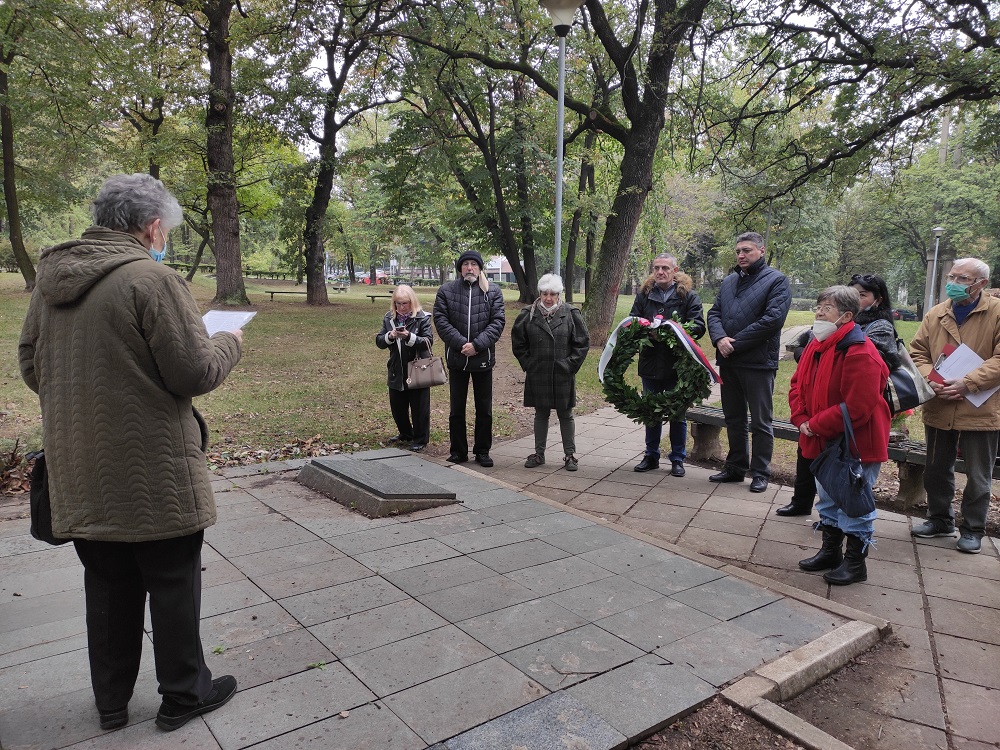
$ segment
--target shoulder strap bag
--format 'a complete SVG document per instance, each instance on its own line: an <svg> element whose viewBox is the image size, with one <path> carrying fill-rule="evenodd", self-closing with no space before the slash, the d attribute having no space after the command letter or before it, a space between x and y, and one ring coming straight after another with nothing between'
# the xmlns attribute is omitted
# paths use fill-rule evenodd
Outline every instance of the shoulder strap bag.
<svg viewBox="0 0 1000 750"><path fill-rule="evenodd" d="M890 371L889 378L883 395L893 416L897 414L916 407L928 401L935 396L935 392L925 378L919 373L902 340L897 337L896 341L900 364L895 370Z"/></svg>
<svg viewBox="0 0 1000 750"><path fill-rule="evenodd" d="M865 478L861 461L855 454L859 453L845 402L840 404L844 422L844 432L838 439L829 441L826 447L810 465L811 473L848 517L857 518L867 515L875 510L875 502L872 488Z"/></svg>
<svg viewBox="0 0 1000 750"><path fill-rule="evenodd" d="M434 355L429 347L429 356L421 358L416 358L410 361L407 366L408 374L406 381L407 389L427 388L444 384L448 382L446 369L442 358Z"/></svg>

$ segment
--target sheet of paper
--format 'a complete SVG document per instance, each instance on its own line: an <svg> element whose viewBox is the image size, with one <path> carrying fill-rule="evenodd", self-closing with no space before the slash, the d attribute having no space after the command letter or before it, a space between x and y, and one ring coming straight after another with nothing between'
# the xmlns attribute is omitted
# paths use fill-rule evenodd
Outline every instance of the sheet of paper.
<svg viewBox="0 0 1000 750"><path fill-rule="evenodd" d="M256 315L256 311L234 311L210 310L202 317L207 330L209 337L221 331L231 331L240 329Z"/></svg>
<svg viewBox="0 0 1000 750"><path fill-rule="evenodd" d="M962 344L949 355L941 365L937 368L937 372L946 380L951 380L961 378L981 366L984 361L978 354L966 345ZM964 397L971 403L978 408L1000 389L1000 385L977 393L969 393Z"/></svg>

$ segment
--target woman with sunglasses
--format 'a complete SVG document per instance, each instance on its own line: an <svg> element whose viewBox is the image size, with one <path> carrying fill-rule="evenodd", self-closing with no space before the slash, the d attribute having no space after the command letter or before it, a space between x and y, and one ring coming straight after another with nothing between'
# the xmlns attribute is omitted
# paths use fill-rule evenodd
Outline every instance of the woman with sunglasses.
<svg viewBox="0 0 1000 750"><path fill-rule="evenodd" d="M892 308L886 283L881 277L873 274L854 274L848 285L858 291L860 298L860 309L854 321L872 342L890 371L896 369L900 364L896 342L897 334L892 315ZM778 516L803 516L811 514L816 495L815 481L809 467L811 460L804 458L800 449L797 453L796 473L791 502L775 511ZM803 350L812 338L812 331L808 331L798 340L794 355L797 363Z"/></svg>

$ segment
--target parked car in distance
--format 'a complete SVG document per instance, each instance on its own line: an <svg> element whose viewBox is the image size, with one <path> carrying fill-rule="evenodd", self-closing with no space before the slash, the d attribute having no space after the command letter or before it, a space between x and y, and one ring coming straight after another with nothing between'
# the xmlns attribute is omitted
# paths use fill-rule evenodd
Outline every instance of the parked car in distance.
<svg viewBox="0 0 1000 750"><path fill-rule="evenodd" d="M892 311L893 318L896 320L911 321L916 321L917 317L915 313L905 308L897 308Z"/></svg>
<svg viewBox="0 0 1000 750"><path fill-rule="evenodd" d="M372 284L369 272L356 272L356 278L358 283L362 283L368 285ZM388 280L384 271L377 269L375 272L376 278L375 284L387 284Z"/></svg>

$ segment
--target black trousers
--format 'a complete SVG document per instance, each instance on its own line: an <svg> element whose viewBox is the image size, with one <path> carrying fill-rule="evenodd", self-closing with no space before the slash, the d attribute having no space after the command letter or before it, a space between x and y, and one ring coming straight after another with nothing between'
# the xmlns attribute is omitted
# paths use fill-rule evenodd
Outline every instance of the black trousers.
<svg viewBox="0 0 1000 750"><path fill-rule="evenodd" d="M466 419L466 409L470 379L473 387L475 415L473 454L488 453L492 446L492 370L473 372L453 369L449 369L450 409L449 417L450 449L451 454L467 457L469 455Z"/></svg>
<svg viewBox="0 0 1000 750"><path fill-rule="evenodd" d="M160 693L178 704L191 705L202 702L211 691L212 673L205 663L200 636L201 572L201 551L204 533L200 531L190 535L157 541L133 543L74 540L76 551L85 569L86 618L92 682L97 708L101 711L112 711L126 706L132 696L140 665L146 595L148 591L153 635L155 667Z"/></svg>
<svg viewBox="0 0 1000 750"><path fill-rule="evenodd" d="M797 448L797 454L796 473L794 481L794 489L791 504L797 508L812 510L817 493L815 479L811 472L811 466L812 460L806 458L802 455L801 448Z"/></svg>
<svg viewBox="0 0 1000 750"><path fill-rule="evenodd" d="M389 388L389 402L392 415L402 441L425 445L429 442L430 420L430 388L408 389L400 391Z"/></svg>
<svg viewBox="0 0 1000 750"><path fill-rule="evenodd" d="M726 459L726 467L742 476L769 478L773 447L772 402L775 371L744 368L731 368L723 365L719 367L722 380L720 391L729 444L729 452ZM749 429L751 452L748 445L748 409L750 414Z"/></svg>

